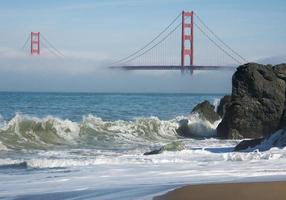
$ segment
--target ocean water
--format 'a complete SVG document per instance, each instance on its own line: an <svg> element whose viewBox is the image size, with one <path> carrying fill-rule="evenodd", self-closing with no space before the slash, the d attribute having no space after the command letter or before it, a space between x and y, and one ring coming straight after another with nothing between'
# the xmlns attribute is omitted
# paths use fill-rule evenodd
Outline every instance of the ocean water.
<svg viewBox="0 0 286 200"><path fill-rule="evenodd" d="M180 119L188 119L197 133L202 135L215 134L215 129L219 121L212 124L201 119L196 115L190 115L190 111L198 103L204 100L208 100L216 106L223 95L193 94L105 94L83 93L19 93L1 92L0 97L0 199L68 199L72 200L85 199L151 199L155 196L186 184L221 182L232 182L262 180L286 180L286 151L282 148L273 148L267 151L233 152L233 147L240 141L236 140L220 140L213 138L199 140L182 138L175 133ZM173 149L157 155L143 156L144 153L174 142L184 148Z"/></svg>

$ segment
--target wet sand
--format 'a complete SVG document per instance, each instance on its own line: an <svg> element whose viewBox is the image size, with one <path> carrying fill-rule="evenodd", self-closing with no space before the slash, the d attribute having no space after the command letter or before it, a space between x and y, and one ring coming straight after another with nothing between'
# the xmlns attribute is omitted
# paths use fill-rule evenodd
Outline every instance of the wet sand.
<svg viewBox="0 0 286 200"><path fill-rule="evenodd" d="M235 183L215 184L211 184L191 185L176 189L167 193L167 194L154 198L154 200L286 200L286 181L281 181L277 182L270 182L248 183Z"/></svg>

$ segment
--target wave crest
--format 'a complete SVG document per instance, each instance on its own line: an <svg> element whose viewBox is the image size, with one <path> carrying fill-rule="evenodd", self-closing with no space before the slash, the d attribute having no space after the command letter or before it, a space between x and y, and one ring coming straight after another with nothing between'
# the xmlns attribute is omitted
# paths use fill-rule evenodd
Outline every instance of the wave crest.
<svg viewBox="0 0 286 200"><path fill-rule="evenodd" d="M177 127L177 120L165 121L160 120L156 117L142 118L137 119L134 121L124 121L120 120L116 121L105 121L98 117L92 115L84 116L81 122L73 122L69 120L64 120L50 116L43 118L31 117L26 115L16 114L16 116L0 129L0 145L1 149L9 148L14 149L45 149L53 147L59 147L70 146L75 147L82 146L111 148L127 144L147 144L151 142L162 142L172 140L178 138L175 130Z"/></svg>

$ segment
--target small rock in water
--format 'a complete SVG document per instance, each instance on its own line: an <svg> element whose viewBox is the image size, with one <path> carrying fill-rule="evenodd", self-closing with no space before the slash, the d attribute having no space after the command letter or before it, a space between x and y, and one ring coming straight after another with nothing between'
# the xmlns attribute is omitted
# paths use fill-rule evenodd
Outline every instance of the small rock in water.
<svg viewBox="0 0 286 200"><path fill-rule="evenodd" d="M146 152L142 155L151 155L158 154L162 153L162 149L161 148L159 149L153 150L149 152Z"/></svg>
<svg viewBox="0 0 286 200"><path fill-rule="evenodd" d="M252 151L257 150L262 151L266 151L274 147L280 148L284 148L286 145L286 131L285 129L281 129L279 130L270 136L265 138L254 139L250 140L244 140L239 143L234 149L234 151L245 151L247 150Z"/></svg>
<svg viewBox="0 0 286 200"><path fill-rule="evenodd" d="M193 118L189 120L187 119L183 119L179 121L179 128L175 130L178 134L179 135L185 137L198 139L202 139L214 137L216 136L216 131L214 127L215 125L204 119L202 119L199 117L193 115L192 117Z"/></svg>
<svg viewBox="0 0 286 200"><path fill-rule="evenodd" d="M179 127L176 131L180 136L194 138L200 139L213 137L216 136L216 132L212 126L216 121L220 120L220 116L215 111L215 106L213 105L208 101L203 101L205 102L200 103L192 110L191 115L194 118L189 120L192 122L190 124L188 119L183 119L179 121Z"/></svg>
<svg viewBox="0 0 286 200"><path fill-rule="evenodd" d="M265 138L260 138L258 139L244 140L240 142L236 147L235 145L234 151L238 151L245 150L251 148L253 148L260 144L261 144L261 143L264 139Z"/></svg>
<svg viewBox="0 0 286 200"><path fill-rule="evenodd" d="M191 113L194 114L194 113L198 113L200 117L201 118L206 120L212 123L213 123L218 120L220 120L220 116L215 111L215 106L213 105L208 101L205 101L195 106Z"/></svg>
<svg viewBox="0 0 286 200"><path fill-rule="evenodd" d="M164 145L161 149L164 151L180 151L185 149L185 146L180 142L174 142L170 143L166 145Z"/></svg>
<svg viewBox="0 0 286 200"><path fill-rule="evenodd" d="M159 149L153 150L149 152L144 153L143 155L150 155L159 154L165 151L180 151L185 149L185 147L182 143L178 142L174 142L167 144L162 147Z"/></svg>
<svg viewBox="0 0 286 200"><path fill-rule="evenodd" d="M195 136L192 132L189 127L189 120L187 119L183 119L179 121L179 127L180 128L176 129L176 131L180 136L187 137L195 137Z"/></svg>

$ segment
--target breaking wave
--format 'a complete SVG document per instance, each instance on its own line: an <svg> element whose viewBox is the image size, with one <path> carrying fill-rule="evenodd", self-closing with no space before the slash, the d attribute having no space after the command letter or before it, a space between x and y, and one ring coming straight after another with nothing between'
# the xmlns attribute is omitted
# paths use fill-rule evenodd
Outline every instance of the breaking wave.
<svg viewBox="0 0 286 200"><path fill-rule="evenodd" d="M135 144L142 144L150 142L168 141L178 138L175 130L177 127L177 120L165 121L160 120L156 117L144 118L140 118L133 121L124 121L120 120L116 121L104 121L100 118L90 115L83 117L82 122L74 122L67 119L64 120L50 116L43 118L31 117L26 115L16 114L16 116L0 128L0 150L11 149L46 149L52 147L62 147L69 146L76 147L78 146L83 147L87 146L92 147L116 147L116 145L122 145L130 143Z"/></svg>
<svg viewBox="0 0 286 200"><path fill-rule="evenodd" d="M161 120L157 117L139 118L132 121L125 121L121 120L113 121L105 121L98 117L91 115L84 116L80 122L74 122L68 119L64 120L53 116L48 116L43 118L33 117L21 114L16 114L14 118L7 122L3 121L0 130L0 150L15 149L39 149L62 148L83 148L116 149L126 149L142 145L159 144L165 144L181 138L176 132L179 125L179 121L187 118L183 117L179 117L168 121ZM187 119L192 126L195 132L203 136L216 129L217 123L212 124L203 120L199 120L197 116L190 115Z"/></svg>

